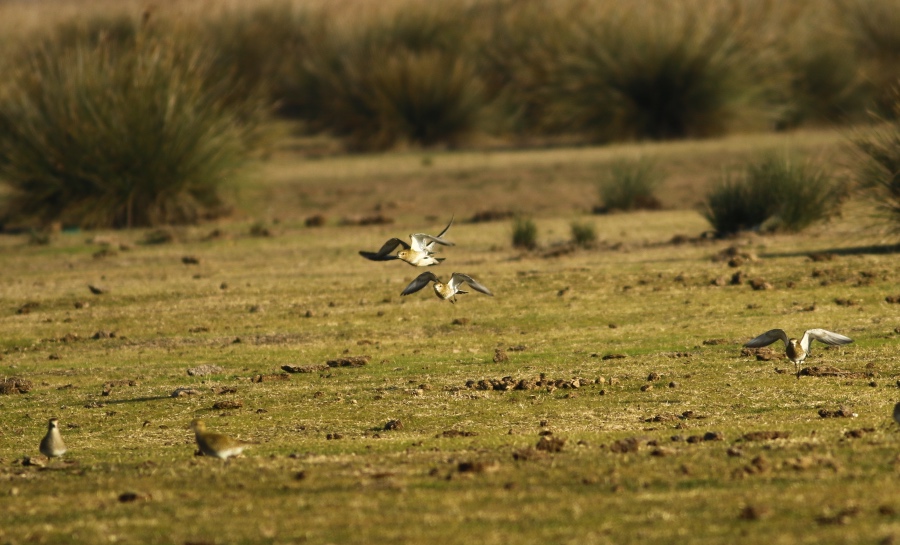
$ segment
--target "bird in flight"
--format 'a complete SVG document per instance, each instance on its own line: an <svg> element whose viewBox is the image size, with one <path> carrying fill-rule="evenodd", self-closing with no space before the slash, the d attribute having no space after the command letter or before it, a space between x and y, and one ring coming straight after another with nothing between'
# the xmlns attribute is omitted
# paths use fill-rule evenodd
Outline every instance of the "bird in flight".
<svg viewBox="0 0 900 545"><path fill-rule="evenodd" d="M841 345L853 342L849 337L823 329L816 328L807 330L800 340L789 338L785 331L781 329L772 329L760 335L746 343L745 347L754 348L766 346L780 340L784 342L786 350L786 356L794 363L797 370L797 378L800 378L800 366L807 357L810 349L810 344L814 339L828 345Z"/></svg>
<svg viewBox="0 0 900 545"><path fill-rule="evenodd" d="M359 251L360 255L370 260L377 261L385 261L399 259L411 265L420 267L437 265L445 259L433 257L434 244L452 246L455 244L442 238L454 221L452 217L447 226L436 236L419 233L409 235L411 240L409 244L398 238L389 239L377 252ZM398 246L403 248L396 254L391 254Z"/></svg>
<svg viewBox="0 0 900 545"><path fill-rule="evenodd" d="M420 290L430 282L433 282L433 288L436 295L440 298L455 303L457 294L464 294L469 293L459 288L466 284L477 291L493 297L493 293L490 290L466 274L454 272L451 276L449 281L445 284L432 272L428 271L422 273L417 277L405 288L401 294L403 296L411 294Z"/></svg>

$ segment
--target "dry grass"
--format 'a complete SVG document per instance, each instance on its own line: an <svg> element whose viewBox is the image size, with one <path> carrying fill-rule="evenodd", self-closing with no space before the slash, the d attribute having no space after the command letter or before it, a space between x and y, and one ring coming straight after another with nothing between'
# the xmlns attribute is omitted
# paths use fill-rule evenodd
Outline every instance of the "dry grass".
<svg viewBox="0 0 900 545"><path fill-rule="evenodd" d="M596 247L548 257L511 248L509 221L470 224L460 220L487 206L526 206L546 180L528 172L577 171L635 151L671 158L669 179L700 182L699 163L727 163L784 141L752 138L689 144L491 154L433 154L427 168L418 154L292 162L283 154L261 169L257 207L282 218L268 237L250 236L254 221L228 223L177 230L174 243L143 246L144 232L57 234L48 246L29 246L25 236L0 236L3 267L0 271L0 375L25 377L35 385L29 394L0 396L0 539L8 543L116 542L472 542L671 542L673 534L689 544L739 539L746 543L875 541L900 538L900 493L894 484L898 430L889 415L897 397L896 307L884 298L896 294L895 260L862 204L847 206L842 217L799 234L711 241L696 238L709 227L696 211L672 210L592 217L598 236ZM451 211L457 215L438 275L464 271L485 283L497 296L469 293L452 306L427 291L401 298L399 293L418 271L400 262L373 263L355 254L411 232L437 232ZM741 354L740 343L773 326L797 334L812 326L848 333L856 342L833 351L816 344L808 365L831 365L854 375L795 379L787 360L760 361ZM259 442L243 458L227 463L196 457L188 423L199 415L212 429ZM564 189L534 217L548 253L569 239L571 222L584 219ZM335 218L391 201L392 225L303 227L301 219L322 208ZM24 456L35 456L48 417L58 415L70 452L44 470L20 464ZM467 380L540 378L583 381L581 387L502 392L467 388ZM358 354L372 356L367 366L330 368L256 384L252 377L279 373L282 365L311 366ZM520 174L515 197L465 176L498 176L509 170ZM740 270L775 287L761 292L744 285L712 285ZM736 269L712 258L730 246L754 255ZM810 153L837 149L833 138L810 134L798 146ZM186 369L202 364L220 364L225 372L205 378L187 376ZM560 452L533 450L547 431L566 442ZM821 418L817 412L845 406L858 414L856 418ZM789 432L787 439L741 440L748 432ZM201 395L178 399L167 397L177 387L195 387ZM241 409L212 409L221 400L242 401ZM717 431L724 440L687 441ZM445 197L455 204L450 211L435 207ZM139 495L135 502L118 501L126 491ZM97 331L115 332L114 338L90 338ZM505 351L508 361L494 362L496 349ZM93 296L88 283L109 291ZM383 429L396 418L403 429Z"/></svg>

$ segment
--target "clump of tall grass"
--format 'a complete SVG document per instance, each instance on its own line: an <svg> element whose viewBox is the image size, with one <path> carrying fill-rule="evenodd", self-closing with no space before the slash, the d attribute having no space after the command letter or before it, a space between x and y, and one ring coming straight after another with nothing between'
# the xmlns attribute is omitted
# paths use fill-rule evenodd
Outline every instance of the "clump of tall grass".
<svg viewBox="0 0 900 545"><path fill-rule="evenodd" d="M800 163L783 156L771 154L749 163L738 173L726 173L715 188L707 195L704 214L719 235L731 234L744 230L769 231L800 231L815 222L829 217L837 211L846 193L845 186L821 169L809 163Z"/></svg>
<svg viewBox="0 0 900 545"><path fill-rule="evenodd" d="M597 236L595 227L593 223L585 222L573 222L570 226L572 238L572 241L575 245L583 247L589 247L595 244L597 240Z"/></svg>
<svg viewBox="0 0 900 545"><path fill-rule="evenodd" d="M570 37L547 69L555 74L550 81L553 103L550 108L550 125L591 135L596 141L701 137L720 134L751 111L755 98L762 96L766 81L762 76L769 61L767 43L750 30L767 16L763 8L754 8L748 3L685 2L675 11L669 2L651 2L607 7L597 16L588 14L570 22L568 32Z"/></svg>
<svg viewBox="0 0 900 545"><path fill-rule="evenodd" d="M468 20L466 10L447 3L407 3L395 12L374 14L364 23L342 27L333 23L325 30L324 41L309 48L307 58L296 59L294 80L307 87L298 89L301 104L305 101L320 101L316 107L301 107L296 110L307 115L313 128L330 132L346 139L351 149L384 149L407 144L419 145L456 144L479 128L485 104L482 84L473 62L464 54L463 47Z"/></svg>
<svg viewBox="0 0 900 545"><path fill-rule="evenodd" d="M597 208L597 211L607 212L613 210L659 209L661 205L655 195L655 191L662 182L664 176L662 172L654 162L645 158L633 160L617 160L613 162L605 169L599 185L599 190L602 206Z"/></svg>
<svg viewBox="0 0 900 545"><path fill-rule="evenodd" d="M531 250L537 248L537 227L533 220L529 218L521 216L516 216L513 221L512 245L516 248L521 248Z"/></svg>
<svg viewBox="0 0 900 545"><path fill-rule="evenodd" d="M848 30L856 53L863 80L867 83L874 96L879 115L886 116L895 115L893 90L900 75L900 11L895 0L836 0L838 15Z"/></svg>
<svg viewBox="0 0 900 545"><path fill-rule="evenodd" d="M855 53L848 32L839 25L838 12L819 5L807 5L800 18L788 23L784 23L786 30L781 51L783 80L781 86L782 98L775 101L773 108L781 113L777 114L776 128L794 127L806 123L844 123L862 118L869 103L870 98L861 76L858 57Z"/></svg>
<svg viewBox="0 0 900 545"><path fill-rule="evenodd" d="M192 222L227 211L219 190L224 182L241 168L250 150L244 127L233 112L223 107L221 97L205 86L211 59L199 51L188 53L161 40L138 38L132 48L86 43L58 48L44 47L32 52L13 72L5 74L7 81L0 99L0 177L11 190L1 209L6 221L47 223L53 221L88 227L123 227Z"/></svg>
<svg viewBox="0 0 900 545"><path fill-rule="evenodd" d="M855 138L853 142L860 156L856 166L856 177L860 186L879 203L881 208L900 231L900 120L900 88L894 88L894 122L883 123L866 134Z"/></svg>

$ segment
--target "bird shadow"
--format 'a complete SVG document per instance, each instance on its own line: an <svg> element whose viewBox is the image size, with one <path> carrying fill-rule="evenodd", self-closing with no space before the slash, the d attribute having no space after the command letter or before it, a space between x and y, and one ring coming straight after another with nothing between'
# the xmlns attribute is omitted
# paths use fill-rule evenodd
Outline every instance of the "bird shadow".
<svg viewBox="0 0 900 545"><path fill-rule="evenodd" d="M880 245L873 245L852 247L825 249L814 251L774 252L761 253L759 257L807 257L815 255L830 255L843 256L900 253L900 244L884 244Z"/></svg>
<svg viewBox="0 0 900 545"><path fill-rule="evenodd" d="M153 401L171 399L173 398L170 396L155 396L151 397L142 397L127 399L118 399L114 400L104 401L105 404L110 405L116 404L135 403Z"/></svg>

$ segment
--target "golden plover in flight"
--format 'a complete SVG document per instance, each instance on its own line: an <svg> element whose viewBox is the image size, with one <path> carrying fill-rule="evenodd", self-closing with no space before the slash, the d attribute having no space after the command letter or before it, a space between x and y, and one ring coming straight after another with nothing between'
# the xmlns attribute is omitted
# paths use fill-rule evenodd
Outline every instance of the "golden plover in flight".
<svg viewBox="0 0 900 545"><path fill-rule="evenodd" d="M430 282L434 282L433 287L435 294L440 298L455 303L457 294L466 294L467 292L460 289L464 283L477 291L493 297L493 293L490 290L476 281L468 275L454 272L451 277L448 283L445 284L433 273L429 271L422 273L417 277L405 288L401 294L403 296L411 294L420 290Z"/></svg>
<svg viewBox="0 0 900 545"><path fill-rule="evenodd" d="M43 438L40 443L39 449L41 453L49 458L60 457L66 452L67 448L63 440L58 427L58 418L50 418L48 425L48 430L46 434Z"/></svg>
<svg viewBox="0 0 900 545"><path fill-rule="evenodd" d="M452 247L454 243L441 238L449 229L453 222L453 217L447 225L437 236L418 233L410 235L411 244L407 243L398 238L393 238L387 241L378 252L359 251L359 254L368 259L375 261L385 261L399 259L411 265L420 267L437 265L445 258L436 258L433 253L434 245L438 244ZM395 255L391 253L399 246L403 248Z"/></svg>
<svg viewBox="0 0 900 545"><path fill-rule="evenodd" d="M753 348L766 346L780 340L784 342L786 349L786 356L794 363L797 370L797 378L800 378L800 366L807 357L809 352L811 341L816 340L828 345L841 345L853 342L849 337L822 329L808 329L801 339L789 338L783 329L772 329L747 342L744 346Z"/></svg>
<svg viewBox="0 0 900 545"><path fill-rule="evenodd" d="M205 423L202 420L196 419L192 421L191 426L195 434L196 441L200 451L207 456L219 458L225 460L231 457L240 455L244 449L252 444L222 434L207 432Z"/></svg>

